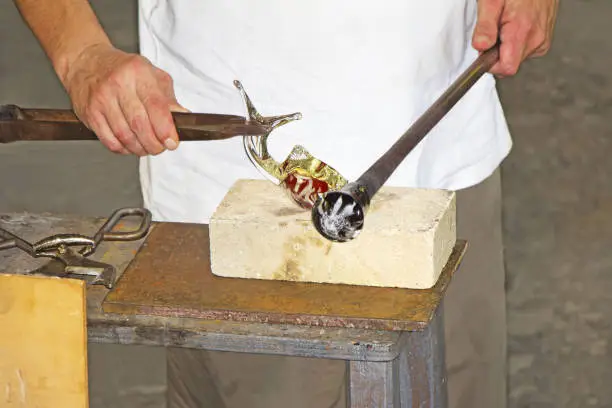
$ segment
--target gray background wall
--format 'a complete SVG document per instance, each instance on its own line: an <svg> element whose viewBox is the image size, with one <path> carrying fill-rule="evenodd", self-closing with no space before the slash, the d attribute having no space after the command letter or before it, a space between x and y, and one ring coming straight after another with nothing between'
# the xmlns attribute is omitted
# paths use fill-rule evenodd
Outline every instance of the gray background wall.
<svg viewBox="0 0 612 408"><path fill-rule="evenodd" d="M503 170L505 235L508 273L510 407L516 408L612 407L612 363L609 341L611 333L609 310L612 305L612 231L612 187L608 177L612 168L611 124L612 102L612 41L609 37L612 3L608 0L563 0L553 50L546 58L527 63L516 78L502 80L499 87L516 145ZM119 206L140 204L136 158L114 156L95 143L5 145L0 148L0 211L65 212L103 216ZM68 100L33 36L24 25L10 0L0 0L0 102L40 107L69 107ZM134 347L90 345L92 407L163 407L164 375L163 350ZM116 45L126 50L137 50L135 1L99 0L91 2Z"/></svg>

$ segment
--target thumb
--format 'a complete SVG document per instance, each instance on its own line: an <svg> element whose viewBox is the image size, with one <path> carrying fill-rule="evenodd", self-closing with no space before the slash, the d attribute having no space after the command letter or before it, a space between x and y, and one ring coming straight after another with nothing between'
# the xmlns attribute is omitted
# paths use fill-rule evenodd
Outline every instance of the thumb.
<svg viewBox="0 0 612 408"><path fill-rule="evenodd" d="M178 133L177 129L173 129L170 137L165 142L166 147L171 150L178 148L179 140ZM178 103L174 97L168 105L170 112L175 112L190 113L190 111Z"/></svg>
<svg viewBox="0 0 612 408"><path fill-rule="evenodd" d="M476 26L474 30L472 41L472 46L477 50L482 52L487 50L495 45L498 39L500 20L504 5L504 0L478 0L478 14Z"/></svg>

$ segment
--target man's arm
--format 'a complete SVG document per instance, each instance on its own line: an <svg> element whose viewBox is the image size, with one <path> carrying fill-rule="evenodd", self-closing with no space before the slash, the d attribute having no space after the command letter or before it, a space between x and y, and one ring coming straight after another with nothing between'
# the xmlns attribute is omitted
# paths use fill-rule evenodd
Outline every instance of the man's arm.
<svg viewBox="0 0 612 408"><path fill-rule="evenodd" d="M166 148L175 149L178 143L178 139L171 115L171 110L185 110L176 101L170 76L152 65L148 60L136 54L130 54L114 48L87 0L14 0L17 7L49 58L60 80L70 96L75 112L84 123L95 132L106 147L115 152L141 155L161 153Z"/></svg>
<svg viewBox="0 0 612 408"><path fill-rule="evenodd" d="M30 0L14 0L16 5L24 19L40 43L50 60L62 83L64 83L69 74L69 68L82 52L88 48L96 45L101 46L112 47L111 42L101 26L87 0L54 0L50 1Z"/></svg>

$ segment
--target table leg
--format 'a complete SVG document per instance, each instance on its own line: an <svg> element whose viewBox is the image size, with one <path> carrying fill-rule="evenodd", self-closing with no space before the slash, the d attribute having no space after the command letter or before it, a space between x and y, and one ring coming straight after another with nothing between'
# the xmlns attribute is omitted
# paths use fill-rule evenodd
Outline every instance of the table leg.
<svg viewBox="0 0 612 408"><path fill-rule="evenodd" d="M354 361L347 362L348 376L348 398L350 408L367 408L371 407L392 408L400 408L399 379L399 359L386 362Z"/></svg>
<svg viewBox="0 0 612 408"><path fill-rule="evenodd" d="M402 408L410 408L414 407L425 408L444 408L448 407L446 370L445 365L445 349L443 315L443 308L441 304L435 316L425 330L416 332L407 332L403 333L402 349L399 358L399 384Z"/></svg>

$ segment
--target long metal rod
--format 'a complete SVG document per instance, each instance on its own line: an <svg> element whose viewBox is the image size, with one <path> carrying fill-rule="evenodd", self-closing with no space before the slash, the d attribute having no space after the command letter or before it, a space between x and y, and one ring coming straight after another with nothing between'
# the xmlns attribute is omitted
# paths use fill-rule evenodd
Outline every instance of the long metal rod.
<svg viewBox="0 0 612 408"><path fill-rule="evenodd" d="M312 210L312 222L320 234L331 241L342 242L354 239L359 233L363 227L366 212L373 197L406 157L471 88L499 59L499 50L498 45L481 54L418 119L413 124L376 162L355 181L348 183L340 191L329 191L319 198Z"/></svg>
<svg viewBox="0 0 612 408"><path fill-rule="evenodd" d="M1 105L0 110L0 143L7 143L25 141L98 141L96 134L84 125L71 110L63 109L38 109L24 108L14 105ZM173 112L172 114L180 141L199 141L220 140L238 136L250 135L261 136L270 133L270 127L260 123L249 121L244 117L233 115Z"/></svg>
<svg viewBox="0 0 612 408"><path fill-rule="evenodd" d="M462 74L433 104L428 110L424 112L387 152L382 155L376 162L357 179L355 183L365 186L371 198L387 180L407 156L467 92L498 60L499 52L498 48L494 47L480 55Z"/></svg>

